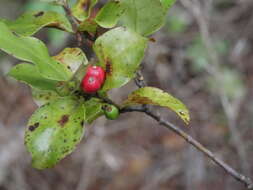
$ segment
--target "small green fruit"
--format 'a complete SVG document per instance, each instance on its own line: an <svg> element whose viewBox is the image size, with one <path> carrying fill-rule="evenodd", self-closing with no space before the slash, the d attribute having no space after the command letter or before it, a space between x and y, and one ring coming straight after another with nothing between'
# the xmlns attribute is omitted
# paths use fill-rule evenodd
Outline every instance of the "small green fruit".
<svg viewBox="0 0 253 190"><path fill-rule="evenodd" d="M107 119L112 120L114 120L118 118L119 116L119 110L116 106L107 104L103 106L104 113Z"/></svg>

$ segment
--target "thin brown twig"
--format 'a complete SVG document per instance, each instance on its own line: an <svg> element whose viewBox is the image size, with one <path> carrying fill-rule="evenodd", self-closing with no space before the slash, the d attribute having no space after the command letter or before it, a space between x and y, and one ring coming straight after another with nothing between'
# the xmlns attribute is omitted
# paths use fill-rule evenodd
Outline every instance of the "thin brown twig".
<svg viewBox="0 0 253 190"><path fill-rule="evenodd" d="M75 17L73 15L71 9L66 1L65 0L62 6L71 24L73 32L75 33L78 45L79 46L81 46L83 41L81 32L78 31L78 26L79 24Z"/></svg>
<svg viewBox="0 0 253 190"><path fill-rule="evenodd" d="M235 170L227 164L218 158L209 150L192 137L175 125L162 118L160 115L151 110L152 109L148 106L145 105L141 107L129 107L121 109L121 113L134 112L140 112L144 113L149 116L155 120L161 125L173 131L192 145L201 152L205 154L206 156L226 171L224 172L226 172L237 180L245 184L248 189L253 189L253 183L251 179L241 174ZM78 24L77 20L73 17L71 10L66 2L63 6L63 7L71 23L73 30L76 34L77 39L79 47L82 43L82 37L80 32L78 32ZM135 80L136 85L140 88L145 87L146 83L140 71L137 71L137 76ZM108 99L106 99L106 102L108 102ZM109 101L109 102L114 104L113 102Z"/></svg>
<svg viewBox="0 0 253 190"><path fill-rule="evenodd" d="M248 189L253 189L253 183L251 179L238 172L230 166L217 157L209 150L196 140L185 132L175 125L164 119L157 113L152 110L149 106L144 106L146 107L141 106L143 107L128 107L121 109L121 113L134 112L140 112L144 113L149 116L155 120L161 125L171 130L181 137L196 148L198 150L204 154L210 159L218 165L226 172L234 178L245 185ZM140 88L144 87L146 84L142 75L140 71L139 71L136 80L135 78L136 85Z"/></svg>
<svg viewBox="0 0 253 190"><path fill-rule="evenodd" d="M248 189L253 189L253 183L251 179L245 176L238 172L230 166L217 157L209 150L192 137L175 125L169 122L164 119L158 114L153 111L149 108L147 109L136 107L130 108L132 107L128 107L121 110L121 113L134 112L141 112L151 117L155 120L161 125L171 130L184 139L189 143L192 145L201 152L203 153L210 159L217 164L226 171L226 172L237 180L245 184Z"/></svg>

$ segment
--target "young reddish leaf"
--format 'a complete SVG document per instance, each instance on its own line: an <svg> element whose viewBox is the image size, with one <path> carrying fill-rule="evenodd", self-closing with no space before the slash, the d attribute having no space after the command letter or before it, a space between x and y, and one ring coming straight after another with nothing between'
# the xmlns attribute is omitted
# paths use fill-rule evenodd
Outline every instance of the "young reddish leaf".
<svg viewBox="0 0 253 190"><path fill-rule="evenodd" d="M187 124L189 123L190 119L189 111L188 110L186 106L179 100L167 93L157 88L149 87L145 87L137 90L133 92L129 95L127 100L124 102L123 106L125 107L133 105L142 104L156 105L168 108L177 113L182 120Z"/></svg>

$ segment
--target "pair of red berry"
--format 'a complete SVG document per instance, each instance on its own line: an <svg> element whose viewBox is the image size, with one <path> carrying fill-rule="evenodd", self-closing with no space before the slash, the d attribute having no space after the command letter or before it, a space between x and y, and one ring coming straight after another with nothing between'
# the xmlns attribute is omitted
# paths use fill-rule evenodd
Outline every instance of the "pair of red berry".
<svg viewBox="0 0 253 190"><path fill-rule="evenodd" d="M86 74L82 80L82 81L81 85L84 92L90 94L97 92L102 86L105 80L105 72L103 68L99 66L88 66L87 71L86 69Z"/></svg>

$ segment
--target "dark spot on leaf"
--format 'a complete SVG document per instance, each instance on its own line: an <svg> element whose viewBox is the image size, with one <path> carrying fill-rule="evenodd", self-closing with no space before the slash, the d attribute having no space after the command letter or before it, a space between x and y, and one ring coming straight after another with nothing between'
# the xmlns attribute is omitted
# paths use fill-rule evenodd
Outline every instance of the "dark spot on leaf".
<svg viewBox="0 0 253 190"><path fill-rule="evenodd" d="M16 32L12 32L12 34L18 37L19 37L17 33Z"/></svg>
<svg viewBox="0 0 253 190"><path fill-rule="evenodd" d="M61 152L64 154L66 153L70 150L66 149Z"/></svg>
<svg viewBox="0 0 253 190"><path fill-rule="evenodd" d="M27 128L31 131L35 131L34 130L39 127L39 123L38 122L33 125L31 125Z"/></svg>
<svg viewBox="0 0 253 190"><path fill-rule="evenodd" d="M39 17L44 15L44 13L45 12L41 11L37 13L33 16L35 17Z"/></svg>
<svg viewBox="0 0 253 190"><path fill-rule="evenodd" d="M81 8L87 12L89 9L91 3L90 0L85 0L87 1L83 1L82 5L81 3Z"/></svg>
<svg viewBox="0 0 253 190"><path fill-rule="evenodd" d="M41 108L42 108L46 106L47 105L51 105L49 104L45 104L40 107Z"/></svg>
<svg viewBox="0 0 253 190"><path fill-rule="evenodd" d="M156 41L156 39L151 37L150 39L149 37L149 41L153 42L154 44Z"/></svg>
<svg viewBox="0 0 253 190"><path fill-rule="evenodd" d="M71 67L69 66L66 67L70 70L71 70Z"/></svg>
<svg viewBox="0 0 253 190"><path fill-rule="evenodd" d="M56 86L59 87L64 85L64 83L65 82L61 81L57 83ZM58 61L57 63L59 64Z"/></svg>
<svg viewBox="0 0 253 190"><path fill-rule="evenodd" d="M81 124L82 128L84 125L84 120L82 120L80 124Z"/></svg>
<svg viewBox="0 0 253 190"><path fill-rule="evenodd" d="M151 104L155 105L157 104L150 99L146 97L144 97L137 95L133 95L135 96L130 97L128 101L131 102L141 104Z"/></svg>
<svg viewBox="0 0 253 190"><path fill-rule="evenodd" d="M112 75L112 72L113 70L111 62L108 60L106 60L106 67L105 71L106 69L106 74L111 75Z"/></svg>
<svg viewBox="0 0 253 190"><path fill-rule="evenodd" d="M69 115L63 115L59 121L57 122L62 126L60 127L64 127L64 125L68 122L69 118Z"/></svg>

